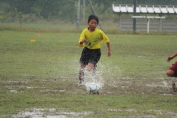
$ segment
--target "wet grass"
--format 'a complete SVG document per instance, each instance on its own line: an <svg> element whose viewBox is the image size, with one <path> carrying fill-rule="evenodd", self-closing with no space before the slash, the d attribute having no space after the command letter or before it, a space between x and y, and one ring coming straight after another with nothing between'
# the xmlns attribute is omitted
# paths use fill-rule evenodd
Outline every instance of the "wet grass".
<svg viewBox="0 0 177 118"><path fill-rule="evenodd" d="M100 95L87 95L85 86L77 86L77 75L79 64L79 59L82 48L77 47L77 43L80 33L60 33L13 31L1 31L0 34L0 71L0 117L11 117L18 112L36 108L42 108L47 109L54 108L57 110L52 114L54 115L61 111L74 112L91 112L83 117L165 117L177 117L176 110L176 93L173 93L171 89L171 82L177 80L174 78L168 78L165 74L166 69L175 61L175 59L168 63L166 61L167 56L171 55L176 52L177 40L176 35L130 35L122 34L124 35L107 34L111 41L112 55L109 59L106 55L107 50L105 45L102 46L102 56L98 66L98 72L101 72L101 75L104 80L104 86ZM50 114L50 111L45 110L46 114ZM30 40L35 40L35 42L30 42Z"/></svg>
<svg viewBox="0 0 177 118"><path fill-rule="evenodd" d="M23 31L30 31L41 32L39 31L46 32L78 32L80 33L84 28L88 27L86 22L81 22L79 26L77 27L75 23L63 22L59 21L51 22L42 21L44 22L28 23L22 23L21 26L19 22L7 23L1 23L0 21L0 30L6 30ZM111 21L106 21L108 22L103 22L101 25L103 29L101 30L103 30L110 33L118 33L118 24ZM97 27L100 28L100 25ZM122 31L121 33L123 33Z"/></svg>

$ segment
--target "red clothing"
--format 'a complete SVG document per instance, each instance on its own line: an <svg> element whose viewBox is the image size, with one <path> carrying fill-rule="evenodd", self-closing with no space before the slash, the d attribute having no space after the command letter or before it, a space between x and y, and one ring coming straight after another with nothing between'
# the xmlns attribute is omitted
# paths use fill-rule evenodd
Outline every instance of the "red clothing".
<svg viewBox="0 0 177 118"><path fill-rule="evenodd" d="M177 77L177 62L175 62L175 63L170 66L172 67L169 67L169 70L173 70L175 72L173 77Z"/></svg>

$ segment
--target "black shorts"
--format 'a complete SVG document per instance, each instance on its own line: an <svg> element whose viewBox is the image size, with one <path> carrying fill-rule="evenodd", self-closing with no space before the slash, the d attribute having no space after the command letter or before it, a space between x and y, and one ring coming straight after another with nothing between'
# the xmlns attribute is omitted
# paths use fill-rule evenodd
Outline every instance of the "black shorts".
<svg viewBox="0 0 177 118"><path fill-rule="evenodd" d="M101 50L99 49L89 49L86 47L84 47L84 48L81 55L80 59L80 63L87 65L89 63L93 63L91 64L96 65L99 60L100 60L101 54Z"/></svg>

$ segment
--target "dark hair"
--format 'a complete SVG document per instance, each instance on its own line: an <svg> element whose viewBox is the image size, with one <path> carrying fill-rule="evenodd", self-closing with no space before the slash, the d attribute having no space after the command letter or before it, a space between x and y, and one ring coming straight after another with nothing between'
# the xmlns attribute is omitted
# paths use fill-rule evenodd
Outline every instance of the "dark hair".
<svg viewBox="0 0 177 118"><path fill-rule="evenodd" d="M93 19L97 21L97 23L98 25L99 21L98 17L94 15L90 15L88 18L88 22Z"/></svg>

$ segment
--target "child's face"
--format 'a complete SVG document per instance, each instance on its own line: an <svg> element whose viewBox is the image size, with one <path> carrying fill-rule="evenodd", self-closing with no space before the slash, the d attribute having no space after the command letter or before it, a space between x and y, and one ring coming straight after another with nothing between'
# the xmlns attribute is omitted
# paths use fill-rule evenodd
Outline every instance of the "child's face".
<svg viewBox="0 0 177 118"><path fill-rule="evenodd" d="M88 22L89 30L93 30L91 31L95 30L95 29L97 26L98 25L96 20L94 19L93 19Z"/></svg>

